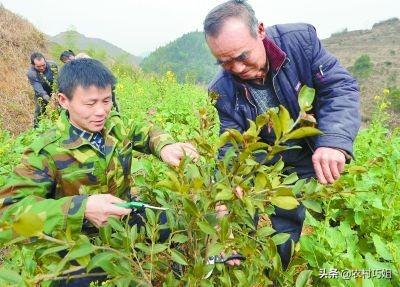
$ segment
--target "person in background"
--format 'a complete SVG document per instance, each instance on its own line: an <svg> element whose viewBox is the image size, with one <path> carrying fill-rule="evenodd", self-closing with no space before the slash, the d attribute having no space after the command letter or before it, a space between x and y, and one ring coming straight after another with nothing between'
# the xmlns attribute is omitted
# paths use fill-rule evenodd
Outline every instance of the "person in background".
<svg viewBox="0 0 400 287"><path fill-rule="evenodd" d="M37 128L40 117L44 112L47 105L52 95L55 91L55 79L57 76L58 71L58 67L55 63L51 61L47 61L43 55L38 52L33 52L30 57L31 67L28 69L27 74L28 79L34 91L35 102L34 123L34 128Z"/></svg>
<svg viewBox="0 0 400 287"><path fill-rule="evenodd" d="M60 61L64 63L64 64L70 61L75 59L75 55L73 51L71 50L66 50L62 52L60 56Z"/></svg>

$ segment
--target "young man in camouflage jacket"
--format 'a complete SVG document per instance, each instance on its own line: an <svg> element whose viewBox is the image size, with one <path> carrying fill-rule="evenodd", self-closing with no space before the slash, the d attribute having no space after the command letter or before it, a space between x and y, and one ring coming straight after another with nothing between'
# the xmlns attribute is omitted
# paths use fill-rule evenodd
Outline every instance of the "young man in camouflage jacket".
<svg viewBox="0 0 400 287"><path fill-rule="evenodd" d="M109 217L120 217L129 214L132 210L119 207L114 204L130 199L132 149L154 154L170 165L177 165L185 154L196 159L198 155L194 147L187 143L174 143L172 138L161 130L147 126L131 125L125 127L117 111L112 111L111 88L115 83L115 79L111 72L98 61L91 59L79 59L65 64L61 70L58 78L59 90L59 103L66 110L62 113L55 129L36 139L24 153L21 164L17 166L4 187L0 188L0 204L1 210L0 224L5 221L11 221L19 214L28 209L32 212L46 215L44 232L48 234L69 228L73 232L81 232L83 221L88 221L97 227L105 225ZM13 235L11 230L0 232L0 241L12 239Z"/></svg>

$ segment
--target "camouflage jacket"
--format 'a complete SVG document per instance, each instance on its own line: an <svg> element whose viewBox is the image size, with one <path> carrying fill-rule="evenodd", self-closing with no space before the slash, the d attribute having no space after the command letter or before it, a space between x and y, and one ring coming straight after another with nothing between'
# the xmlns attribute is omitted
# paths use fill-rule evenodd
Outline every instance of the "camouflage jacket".
<svg viewBox="0 0 400 287"><path fill-rule="evenodd" d="M112 111L107 119L103 132L105 140L105 154L101 153L87 140L79 136L70 124L66 112L62 112L56 128L35 140L24 153L21 164L15 167L5 186L0 189L0 224L5 221L11 222L17 215L27 210L41 215L45 214L45 223L44 232L51 235L53 231L69 229L74 232L80 232L82 225L86 203L88 195L104 193L109 193L126 200L129 199L131 180L131 172L132 150L159 155L162 147L174 142L172 138L161 130L150 126L141 126L133 124L126 128L117 112ZM14 237L9 229L7 232L0 232L0 242Z"/></svg>

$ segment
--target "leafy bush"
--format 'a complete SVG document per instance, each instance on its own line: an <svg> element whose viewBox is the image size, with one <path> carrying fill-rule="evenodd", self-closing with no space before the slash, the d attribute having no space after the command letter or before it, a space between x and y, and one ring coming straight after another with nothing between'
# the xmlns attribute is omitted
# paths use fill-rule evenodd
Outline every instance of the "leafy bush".
<svg viewBox="0 0 400 287"><path fill-rule="evenodd" d="M372 71L373 67L373 63L372 63L370 58L369 55L363 54L365 55L362 55L358 58L357 59L354 64L350 69L350 70L353 74L353 75L359 79L363 79L368 77Z"/></svg>
<svg viewBox="0 0 400 287"><path fill-rule="evenodd" d="M311 128L299 129L297 123L305 123L304 117L292 122L284 108L273 110L259 117L243 135L231 130L218 137L217 115L203 88L187 84L178 84L172 72L160 77L149 78L139 73L127 74L123 74L116 89L122 111L127 120L156 122L179 139L195 142L202 155L198 163L183 162L177 169L170 169L151 156L137 155L132 164L132 172L135 182L132 190L140 195L145 202L166 207L167 223L163 225L158 224L159 213L146 211L147 222L144 228L130 227L127 221L113 220L94 237L81 234L58 233L52 238L40 232L41 218L34 214L22 215L13 226L14 230L24 236L37 235L32 240L26 240L23 236L9 243L0 273L0 284L32 285L36 282L46 283L57 278L66 277L72 271L99 266L109 275L108 286L128 286L131 282L141 286L180 286L185 283L189 286L271 286L272 282L278 286L374 286L399 286L399 218L400 138L399 131L389 131L384 125L385 118L381 109L370 128L362 131L356 143L356 158L339 181L332 185L322 186L313 181L298 181L296 174L284 175L284 164L280 161L270 168L254 161L254 153L274 153L287 148L283 145L286 139L315 130ZM306 233L295 247L294 257L286 271L282 269L276 246L287 239L288 234L275 234L265 214L273 212L271 202L286 209L296 206L300 200L307 208ZM17 164L21 151L38 134L35 130L14 139L1 132L0 143L8 152L0 152L1 171L0 184L13 165ZM320 269L391 269L393 279L320 279ZM223 251L229 255L235 249L248 258L239 268L230 268L224 265L206 265L208 257ZM265 125L273 126L278 138L274 146L257 143L259 129ZM217 218L214 207L216 202L224 202L231 212L227 217ZM232 147L220 162L215 159L218 147L229 141ZM158 242L159 229L167 227L172 231L166 242ZM256 230L252 219L256 210L262 215ZM300 101L304 111L312 98L310 93ZM52 122L44 120L40 128L45 129ZM74 258L80 266L70 264ZM236 192L239 185L244 194ZM66 256L58 255L62 249ZM211 271L209 279L203 278ZM384 110L386 105L378 105Z"/></svg>

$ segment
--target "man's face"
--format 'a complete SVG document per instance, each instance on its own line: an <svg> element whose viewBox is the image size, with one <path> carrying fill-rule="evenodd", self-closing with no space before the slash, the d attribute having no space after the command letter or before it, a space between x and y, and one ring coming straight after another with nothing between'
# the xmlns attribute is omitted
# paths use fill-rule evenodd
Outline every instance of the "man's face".
<svg viewBox="0 0 400 287"><path fill-rule="evenodd" d="M44 58L40 58L42 59L34 59L34 69L39 72L43 73L46 69L46 62Z"/></svg>
<svg viewBox="0 0 400 287"><path fill-rule="evenodd" d="M77 127L83 130L91 132L100 132L103 128L109 113L112 107L112 97L111 86L104 89L93 86L90 86L87 90L78 85L70 101L63 93L59 93L59 102L62 107L68 110L70 122Z"/></svg>
<svg viewBox="0 0 400 287"><path fill-rule="evenodd" d="M215 37L207 36L206 41L212 53L217 59L218 63L226 70L239 77L244 80L247 80L259 78L264 78L266 73L266 55L263 40L265 36L265 31L262 23L259 24L256 38L251 34L250 30L244 21L238 18L231 18L224 23L219 34Z"/></svg>

